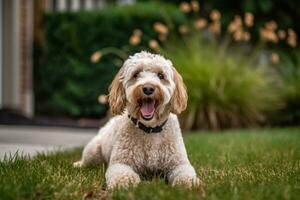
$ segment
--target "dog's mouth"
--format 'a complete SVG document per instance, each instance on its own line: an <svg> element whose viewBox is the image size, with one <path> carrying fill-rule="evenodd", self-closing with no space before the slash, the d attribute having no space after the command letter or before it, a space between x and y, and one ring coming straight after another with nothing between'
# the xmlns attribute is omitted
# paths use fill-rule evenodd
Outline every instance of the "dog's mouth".
<svg viewBox="0 0 300 200"><path fill-rule="evenodd" d="M155 107L155 100L151 98L147 98L145 99L141 99L139 102L140 107L140 111L141 115L144 120L150 120L154 117Z"/></svg>

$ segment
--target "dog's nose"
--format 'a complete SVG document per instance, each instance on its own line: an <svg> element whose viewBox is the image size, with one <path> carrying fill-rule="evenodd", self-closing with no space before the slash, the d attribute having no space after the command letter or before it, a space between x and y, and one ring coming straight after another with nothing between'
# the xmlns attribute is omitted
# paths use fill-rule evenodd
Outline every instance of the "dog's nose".
<svg viewBox="0 0 300 200"><path fill-rule="evenodd" d="M143 85L143 90L144 94L149 95L153 94L155 90L155 88L153 86L149 85L145 85L144 87Z"/></svg>

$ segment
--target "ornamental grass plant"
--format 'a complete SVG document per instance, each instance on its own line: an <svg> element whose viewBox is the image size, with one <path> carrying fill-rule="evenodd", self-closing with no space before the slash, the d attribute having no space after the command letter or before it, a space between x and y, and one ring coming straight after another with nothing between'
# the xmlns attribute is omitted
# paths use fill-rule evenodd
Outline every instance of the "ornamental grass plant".
<svg viewBox="0 0 300 200"><path fill-rule="evenodd" d="M180 40L168 43L164 48L158 50L163 54L172 60L176 68L182 75L188 89L189 99L188 110L181 118L183 129L200 128L213 129L255 126L265 121L265 114L277 108L280 104L280 100L277 91L278 87L274 79L274 72L268 69L267 65L260 64L256 62L251 62L249 57L243 53L241 48L226 50L218 45L208 41L199 35L190 35Z"/></svg>

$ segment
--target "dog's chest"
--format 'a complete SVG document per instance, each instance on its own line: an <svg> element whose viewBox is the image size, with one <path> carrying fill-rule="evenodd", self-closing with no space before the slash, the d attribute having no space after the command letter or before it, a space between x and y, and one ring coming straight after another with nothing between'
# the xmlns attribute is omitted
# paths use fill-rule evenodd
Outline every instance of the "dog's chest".
<svg viewBox="0 0 300 200"><path fill-rule="evenodd" d="M167 137L164 137L160 135L145 135L147 136L137 138L133 145L134 145L134 150L132 155L133 157L133 162L137 171L141 171L139 172L143 173L146 171L154 172L159 171L163 171L167 168L169 167L170 162L172 158L172 142L171 144Z"/></svg>

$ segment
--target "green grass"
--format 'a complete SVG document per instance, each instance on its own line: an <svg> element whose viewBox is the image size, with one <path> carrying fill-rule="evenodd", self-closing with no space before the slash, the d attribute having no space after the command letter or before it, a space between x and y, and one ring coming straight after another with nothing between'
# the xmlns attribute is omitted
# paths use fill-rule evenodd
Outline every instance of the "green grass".
<svg viewBox="0 0 300 200"><path fill-rule="evenodd" d="M111 193L105 190L104 167L94 168L76 169L72 167L72 162L79 159L82 150L78 149L73 151L46 156L41 154L30 161L19 157L15 161L7 160L0 163L0 199L72 199L95 198L104 199L108 198L119 199L231 199L298 199L300 195L300 129L267 129L263 130L228 131L221 134L216 132L207 134L203 132L186 134L184 138L190 159L203 183L202 189L189 191L181 188L173 188L165 184L164 180L158 179L142 182L138 187L127 190L121 190Z"/></svg>

